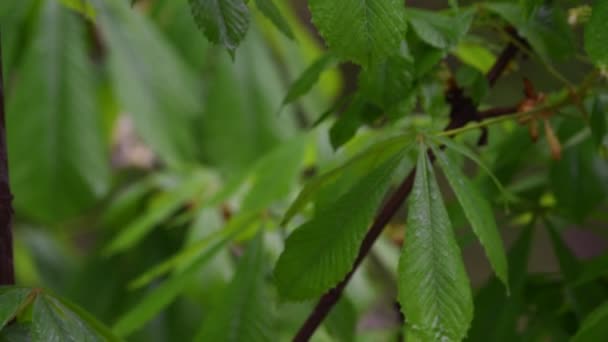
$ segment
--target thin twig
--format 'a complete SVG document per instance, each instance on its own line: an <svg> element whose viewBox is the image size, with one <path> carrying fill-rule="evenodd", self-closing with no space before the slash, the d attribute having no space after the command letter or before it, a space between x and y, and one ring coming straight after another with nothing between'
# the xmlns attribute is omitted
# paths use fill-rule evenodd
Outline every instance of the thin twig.
<svg viewBox="0 0 608 342"><path fill-rule="evenodd" d="M14 285L13 245L12 236L12 216L13 212L12 205L12 196L9 183L5 118L5 104L3 76L2 70L3 68L2 60L1 31L0 34L0 285Z"/></svg>
<svg viewBox="0 0 608 342"><path fill-rule="evenodd" d="M308 341L340 298L345 288L352 276L371 249L374 243L380 235L385 227L396 213L412 190L416 169L414 168L403 181L396 191L384 205L374 221L363 241L357 257L351 270L339 284L323 295L312 312L294 338L293 342L303 342ZM453 97L454 93L458 94L462 90L452 87L445 96L449 99L452 95L452 100L448 101L452 106L451 120L446 129L456 129L481 118L474 107L475 113L463 120L458 116L467 115L470 99L459 96ZM510 62L517 54L517 47L508 45L497 59L487 76L488 83L492 86L503 73Z"/></svg>

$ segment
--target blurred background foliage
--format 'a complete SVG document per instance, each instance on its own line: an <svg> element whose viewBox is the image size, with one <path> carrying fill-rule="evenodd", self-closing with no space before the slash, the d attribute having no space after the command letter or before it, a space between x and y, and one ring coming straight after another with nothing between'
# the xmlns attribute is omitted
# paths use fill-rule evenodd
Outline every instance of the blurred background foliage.
<svg viewBox="0 0 608 342"><path fill-rule="evenodd" d="M284 213L306 179L334 167L404 126L439 130L448 120L441 75L450 71L481 106L511 105L520 101L523 75L548 94L564 87L555 70L576 84L594 66L581 55L581 26L569 25L567 8L581 5L576 1L546 1L545 8L531 7L535 17L520 16L527 7L516 1L479 8L465 17L432 23L427 11L409 11L408 48L415 61L401 84L392 84L367 70L358 77L358 68L328 55L310 23L305 1L275 1L283 18L278 31L262 11L263 1L250 2L252 14L249 32L233 56L221 47L211 45L200 31L185 0L95 1L87 3L76 0L3 0L0 4L3 62L7 93L7 117L10 174L15 208L15 257L18 285L45 287L83 307L119 335L137 341L227 340L229 317L261 317L263 331L242 332L270 340L289 340L308 315L314 302L281 302L270 280L272 268L283 247L284 237L311 211L307 208L286 227L279 225ZM590 131L578 119L558 118L557 133L564 146L562 161L553 161L545 141L533 145L525 129L512 122L490 127L490 143L482 149L483 160L518 199L506 212L489 177L471 164L459 161L493 203L507 245L514 245L508 257L515 285L508 300L496 279L489 276L489 268L453 196L447 196L447 203L476 293L476 314L469 340L512 341L512 333L525 340L567 338L606 297L607 280L608 165L606 161L605 110L608 100L605 86L599 86L594 97L583 104L604 132ZM389 227L347 289L347 293L315 336L316 341L389 341L400 332L401 322L394 308L396 267L404 227L402 213ZM518 60L491 93L483 77L508 39L496 27L506 23L525 29L521 32L539 54ZM540 207L555 218L557 228L530 229L530 213ZM314 199L319 206L332 200L335 193L359 178L347 175L339 183ZM445 1L407 1L411 8L446 8ZM480 132L469 132L460 138L464 144L475 144ZM400 166L403 176L416 161L412 157ZM579 115L573 106L565 108L566 117ZM458 26L468 19L473 35ZM311 64L306 80L295 82ZM353 173L368 172L364 165Z"/></svg>

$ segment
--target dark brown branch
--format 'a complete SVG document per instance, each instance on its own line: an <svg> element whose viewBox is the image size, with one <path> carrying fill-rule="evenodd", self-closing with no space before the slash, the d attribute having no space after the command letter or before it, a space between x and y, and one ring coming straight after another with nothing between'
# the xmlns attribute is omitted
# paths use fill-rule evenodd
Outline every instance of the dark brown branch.
<svg viewBox="0 0 608 342"><path fill-rule="evenodd" d="M352 269L340 283L323 295L312 312L294 338L293 342L303 342L308 341L340 298L347 284L385 227L396 213L407 197L412 189L416 171L415 167L408 175L382 208L364 239ZM450 122L445 130L461 127L472 121L479 121L483 113L489 115L498 116L500 111L492 112L478 112L471 99L465 96L461 89L453 82L446 93L446 100L451 105ZM517 54L517 47L509 43L487 75L488 82L493 86L511 61Z"/></svg>
<svg viewBox="0 0 608 342"><path fill-rule="evenodd" d="M12 196L10 189L8 171L8 164L6 138L5 113L5 105L2 56L1 39L1 31L0 34L0 285L14 285L13 245L12 236L12 216L13 212L12 205Z"/></svg>

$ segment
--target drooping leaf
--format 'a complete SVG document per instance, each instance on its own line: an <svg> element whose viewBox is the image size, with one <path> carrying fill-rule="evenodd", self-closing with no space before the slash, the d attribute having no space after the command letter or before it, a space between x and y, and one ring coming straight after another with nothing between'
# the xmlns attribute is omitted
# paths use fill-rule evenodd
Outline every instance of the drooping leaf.
<svg viewBox="0 0 608 342"><path fill-rule="evenodd" d="M103 130L95 97L95 79L87 54L84 27L75 14L64 8L56 1L44 1L41 5L41 15L32 46L26 53L18 79L7 103L7 125L11 127L8 137L9 159L13 192L19 195L15 197L15 205L20 212L37 220L51 222L68 218L91 206L98 198L106 193L109 183L109 162L102 135Z"/></svg>
<svg viewBox="0 0 608 342"><path fill-rule="evenodd" d="M603 340L608 334L608 302L605 302L586 318L581 327L576 334L571 340L573 342L593 342Z"/></svg>
<svg viewBox="0 0 608 342"><path fill-rule="evenodd" d="M405 8L403 2L398 0L337 0L333 1L321 0L310 0L309 5L312 15L312 20L330 48L339 57L367 66L379 61L388 56L397 54L401 43L405 38L406 27L405 14Z"/></svg>
<svg viewBox="0 0 608 342"><path fill-rule="evenodd" d="M375 168L384 162L398 151L405 148L414 139L406 136L401 136L395 138L387 139L372 145L356 155L340 166L335 168L320 175L307 183L298 196L286 212L282 220L281 224L286 225L298 211L302 210L305 205L308 204L319 191L338 180L343 175L348 174L352 175L354 173L362 177L366 171Z"/></svg>
<svg viewBox="0 0 608 342"><path fill-rule="evenodd" d="M243 0L189 0L193 16L199 26L204 32L208 40L215 44L220 44L224 46L233 58L237 47L244 38L249 28L250 16L249 10L246 4Z"/></svg>
<svg viewBox="0 0 608 342"><path fill-rule="evenodd" d="M263 237L262 232L250 242L245 253L240 260L235 274L230 284L225 290L217 308L210 313L207 320L203 321L203 326L195 341L221 341L232 342L249 341L253 342L262 341L274 341L273 334L273 322L274 308L270 299L265 278L265 267L266 263L262 241Z"/></svg>
<svg viewBox="0 0 608 342"><path fill-rule="evenodd" d="M469 281L465 271L460 251L431 166L426 153L426 146L421 143L414 186L409 198L407 226L402 254L399 263L399 300L406 318L408 339L421 340L461 340L465 337L473 316L473 303Z"/></svg>
<svg viewBox="0 0 608 342"><path fill-rule="evenodd" d="M181 166L196 159L196 151L191 121L193 114L200 112L199 91L197 84L182 61L153 25L140 12L131 10L125 1L112 1L94 0L100 30L108 45L110 74L115 93L122 107L133 119L136 131L151 148L159 155L160 159L171 166Z"/></svg>
<svg viewBox="0 0 608 342"><path fill-rule="evenodd" d="M283 252L277 262L274 274L279 293L284 299L299 300L317 297L325 291L338 283L350 270L357 255L361 242L390 183L391 176L402 157L402 153L398 152L390 158L372 170L347 192L337 198L333 204L319 208L314 217L295 230L288 238Z"/></svg>
<svg viewBox="0 0 608 342"><path fill-rule="evenodd" d="M508 268L507 261L502 241L494 217L490 203L483 197L475 185L461 172L459 168L448 155L432 145L436 157L451 187L459 201L472 228L484 249L489 261L498 277L508 289Z"/></svg>
<svg viewBox="0 0 608 342"><path fill-rule="evenodd" d="M608 3L605 1L595 1L593 5L591 18L585 27L585 34L584 38L585 48L590 57L598 64L604 66L608 65L608 47L606 43L608 40Z"/></svg>
<svg viewBox="0 0 608 342"><path fill-rule="evenodd" d="M175 189L161 195L152 207L151 205L147 211L128 226L122 229L116 237L109 243L104 252L107 256L117 253L125 251L136 244L160 223L167 219L181 207L186 205L189 201L194 199L208 188L209 180L208 175L203 172L195 172L187 178Z"/></svg>
<svg viewBox="0 0 608 342"><path fill-rule="evenodd" d="M283 105L285 105L293 102L310 91L317 82L321 74L337 60L333 55L326 53L320 57L305 70L302 73L291 85L286 96L283 100Z"/></svg>
<svg viewBox="0 0 608 342"><path fill-rule="evenodd" d="M9 321L15 317L15 316L25 303L27 298L31 291L30 289L22 288L16 288L9 287L5 288L0 288L0 330L2 330Z"/></svg>
<svg viewBox="0 0 608 342"><path fill-rule="evenodd" d="M506 293L498 278L493 276L488 282L475 296L475 313L470 332L466 341L477 342L493 341L504 342L520 340L516 328L520 314L525 308L523 292L527 279L527 271L532 242L534 221L522 231L508 253L509 267L510 272L509 280L510 296ZM502 308L498 313L495 308Z"/></svg>
<svg viewBox="0 0 608 342"><path fill-rule="evenodd" d="M412 28L423 41L434 47L441 49L448 49L456 46L459 42L468 32L472 22L475 12L471 10L460 11L452 16L436 12L409 8L407 11L407 18Z"/></svg>
<svg viewBox="0 0 608 342"><path fill-rule="evenodd" d="M348 342L356 340L357 332L357 322L358 318L356 308L351 299L346 296L342 296L336 305L329 314L324 323L326 328L331 336L338 342Z"/></svg>
<svg viewBox="0 0 608 342"><path fill-rule="evenodd" d="M256 0L256 5L263 14L282 32L290 39L295 39L294 35L286 19L284 18L279 9L274 3L273 0Z"/></svg>

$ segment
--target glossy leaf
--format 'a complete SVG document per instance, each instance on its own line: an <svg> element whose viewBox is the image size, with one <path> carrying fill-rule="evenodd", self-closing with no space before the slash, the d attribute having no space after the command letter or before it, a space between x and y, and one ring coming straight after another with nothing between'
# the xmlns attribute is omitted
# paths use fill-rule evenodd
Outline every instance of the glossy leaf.
<svg viewBox="0 0 608 342"><path fill-rule="evenodd" d="M220 44L225 47L233 58L237 47L245 37L249 27L250 15L249 10L246 4L243 0L189 0L190 6L194 17L198 25L204 32L207 38L214 44Z"/></svg>
<svg viewBox="0 0 608 342"><path fill-rule="evenodd" d="M12 127L8 136L10 175L13 192L17 194L15 204L19 212L43 222L52 223L80 213L91 206L98 198L106 193L109 183L109 162L102 135L103 129L95 96L95 79L86 49L84 27L77 17L55 1L44 1L41 5L41 18L32 45L25 55L18 79L8 101L7 114L7 125Z"/></svg>
<svg viewBox="0 0 608 342"><path fill-rule="evenodd" d="M401 41L405 39L406 24L405 17L405 8L403 2L396 0L337 0L333 1L321 0L310 0L309 4L313 22L333 52L340 57L367 66L379 62L384 58L391 55L396 55L399 49Z"/></svg>
<svg viewBox="0 0 608 342"><path fill-rule="evenodd" d="M255 0L258 8L284 35L290 39L295 39L294 35L290 26L286 19L284 18L279 9L274 3L273 0Z"/></svg>
<svg viewBox="0 0 608 342"><path fill-rule="evenodd" d="M354 261L363 238L390 183L392 174L402 158L402 153L396 153L388 161L384 162L372 170L347 192L335 199L333 204L319 209L313 218L295 230L288 238L283 252L277 262L274 274L279 293L282 298L293 300L302 300L316 297L339 282L350 270Z"/></svg>
<svg viewBox="0 0 608 342"><path fill-rule="evenodd" d="M597 63L604 66L608 65L608 47L606 43L608 40L608 3L605 1L595 1L593 5L591 18L585 27L585 33L584 38L585 48L590 57Z"/></svg>
<svg viewBox="0 0 608 342"><path fill-rule="evenodd" d="M421 143L414 185L408 201L408 215L404 246L399 263L399 301L406 318L408 339L421 340L461 340L465 337L473 316L473 304L469 281L465 270L460 251L431 166L426 153L426 146Z"/></svg>
<svg viewBox="0 0 608 342"><path fill-rule="evenodd" d="M257 237L250 241L246 251L239 262L235 275L223 294L218 306L210 314L207 320L203 321L203 327L195 340L200 341L221 341L232 342L249 341L253 342L260 341L274 341L273 334L273 321L274 309L267 288L265 273L266 263L262 240L264 236L260 232Z"/></svg>
<svg viewBox="0 0 608 342"><path fill-rule="evenodd" d="M438 162L442 169L450 185L462 207L467 218L470 223L473 230L479 239L492 266L498 277L508 289L508 268L507 261L501 237L498 230L490 203L486 200L476 187L460 170L458 165L449 157L447 153L441 151L433 145L433 150Z"/></svg>
<svg viewBox="0 0 608 342"><path fill-rule="evenodd" d="M111 1L95 0L94 4L98 18L98 24L104 39L108 45L110 74L115 94L124 110L133 118L137 132L150 147L159 155L160 159L171 166L180 166L197 158L191 121L193 114L200 112L199 89L184 63L151 23L141 13L131 10L125 1Z"/></svg>

